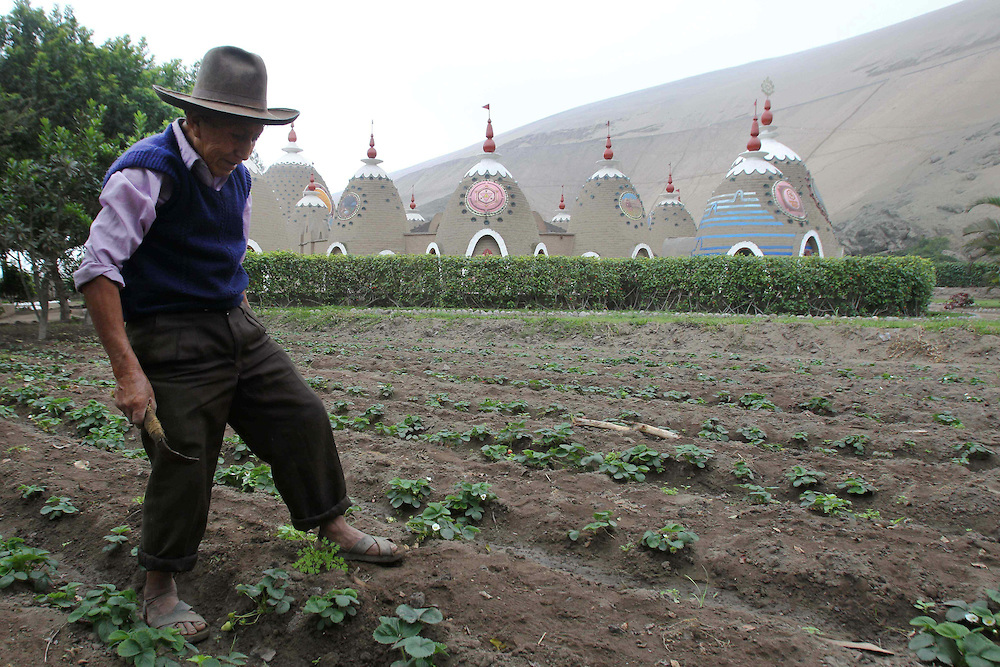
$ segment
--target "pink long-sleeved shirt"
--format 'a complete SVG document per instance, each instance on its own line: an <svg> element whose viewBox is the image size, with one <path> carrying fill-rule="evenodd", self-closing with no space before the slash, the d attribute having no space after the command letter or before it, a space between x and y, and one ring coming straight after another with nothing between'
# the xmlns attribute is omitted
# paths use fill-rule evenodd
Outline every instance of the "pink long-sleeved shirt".
<svg viewBox="0 0 1000 667"><path fill-rule="evenodd" d="M173 181L164 173L142 168L129 168L113 173L98 198L103 207L92 224L89 237L84 247L84 257L79 268L73 275L77 289L99 276L104 276L121 286L125 286L120 270L124 262L135 252L156 217L156 209L171 198ZM202 183L218 191L224 186L229 176L215 177L187 139L178 118L171 125L184 163ZM243 212L244 238L248 240L252 203L249 196Z"/></svg>

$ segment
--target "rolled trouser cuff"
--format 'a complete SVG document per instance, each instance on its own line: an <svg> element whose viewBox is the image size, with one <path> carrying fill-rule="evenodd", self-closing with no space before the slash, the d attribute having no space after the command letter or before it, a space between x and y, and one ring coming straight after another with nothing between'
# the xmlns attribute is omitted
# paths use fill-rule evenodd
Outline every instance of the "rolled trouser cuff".
<svg viewBox="0 0 1000 667"><path fill-rule="evenodd" d="M146 553L139 549L137 556L139 565L148 571L173 572L186 572L193 569L198 559L197 553L179 558L160 558Z"/></svg>
<svg viewBox="0 0 1000 667"><path fill-rule="evenodd" d="M346 513L347 509L353 504L349 497L345 497L329 510L318 515L302 519L291 518L293 527L298 530L310 530L317 527Z"/></svg>

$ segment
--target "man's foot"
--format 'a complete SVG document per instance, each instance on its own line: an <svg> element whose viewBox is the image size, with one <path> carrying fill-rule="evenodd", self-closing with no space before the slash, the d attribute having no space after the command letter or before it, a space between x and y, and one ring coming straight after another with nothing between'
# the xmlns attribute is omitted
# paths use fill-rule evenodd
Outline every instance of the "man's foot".
<svg viewBox="0 0 1000 667"><path fill-rule="evenodd" d="M351 560L383 564L397 564L403 560L403 555L395 544L385 538L369 536L348 524L342 515L319 527L319 537L340 545L338 554L346 560Z"/></svg>
<svg viewBox="0 0 1000 667"><path fill-rule="evenodd" d="M205 620L179 599L173 578L170 573L154 572L147 572L146 585L144 589L143 620L150 627L160 629L168 627L176 628L187 642L194 643L207 639L209 633L208 626Z"/></svg>

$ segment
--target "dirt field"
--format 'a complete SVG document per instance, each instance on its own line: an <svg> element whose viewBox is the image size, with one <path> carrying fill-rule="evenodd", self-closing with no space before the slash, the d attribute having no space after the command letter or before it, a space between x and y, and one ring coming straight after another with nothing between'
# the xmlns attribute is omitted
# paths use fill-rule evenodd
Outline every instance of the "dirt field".
<svg viewBox="0 0 1000 667"><path fill-rule="evenodd" d="M978 442L1000 455L997 403L1000 399L1000 337L957 328L936 332L872 322L836 324L714 321L606 324L587 318L338 315L324 324L306 326L272 311L265 319L331 409L346 400L348 419L382 403L385 425L419 416L428 435L487 427L494 436L521 419L528 435L578 418L634 420L678 433L678 439L574 425L569 439L596 453L622 452L641 444L671 456L664 471L630 483L575 466L487 459L476 442L448 443L448 436L407 440L366 430L338 430L337 439L356 507L351 519L360 527L408 545L408 560L397 569L363 565L341 572L306 575L292 570L298 545L276 535L288 516L275 496L218 486L198 568L178 579L183 597L208 619L214 635L198 648L214 656L241 650L253 665L388 665L400 656L371 638L379 618L402 604L439 607L446 620L424 632L449 648L439 665L581 666L674 665L902 666L916 664L905 644L916 601L973 600L995 585L1000 564L997 454L956 463L964 443ZM148 462L80 443L71 427L32 420L29 406L14 405L15 415L0 420L0 535L50 551L59 562L56 583L83 582L85 591L104 583L138 589L143 575L127 552L137 541ZM53 323L49 342L36 343L33 323L0 325L0 382L16 387L29 380L51 396L71 398L78 408L92 398L111 406L109 367L89 325ZM0 592L0 665L121 664L84 624L66 624L66 613L40 604L17 584ZM457 481L488 482L496 494L473 541L416 540L404 524L414 512L394 511L385 493L392 478L430 478L432 501L442 501ZM273 566L291 572L292 610L230 633L220 631L230 612L247 612L253 604L234 587L257 582ZM348 586L358 589L359 615L321 633L301 611L308 596ZM795 465L826 474L815 491L852 501L851 512L835 516L804 508L786 473ZM673 555L642 546L644 533L676 521L701 538ZM611 511L618 528L570 541L567 531L583 529L599 511ZM68 496L80 513L50 522L40 511L49 495ZM674 456L684 444L714 451L704 470ZM119 524L133 528L127 547L106 555L104 537ZM868 495L850 495L837 484L860 476L878 490ZM753 504L738 483L768 487L775 503ZM828 640L871 642L896 655L845 649ZM728 442L698 436L710 417L729 434ZM23 500L18 485L47 486L42 498ZM733 476L738 461L755 473L753 482Z"/></svg>

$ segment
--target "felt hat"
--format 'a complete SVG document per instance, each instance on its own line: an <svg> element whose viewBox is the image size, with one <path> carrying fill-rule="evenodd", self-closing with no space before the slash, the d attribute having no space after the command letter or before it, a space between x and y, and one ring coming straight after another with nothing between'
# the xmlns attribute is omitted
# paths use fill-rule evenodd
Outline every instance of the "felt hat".
<svg viewBox="0 0 1000 667"><path fill-rule="evenodd" d="M266 67L261 57L234 46L221 46L209 50L203 58L194 87L189 95L154 85L154 90L163 101L186 110L199 109L257 121L266 125L279 125L291 123L298 117L300 111L284 108L268 108L266 99L267 79Z"/></svg>

